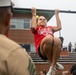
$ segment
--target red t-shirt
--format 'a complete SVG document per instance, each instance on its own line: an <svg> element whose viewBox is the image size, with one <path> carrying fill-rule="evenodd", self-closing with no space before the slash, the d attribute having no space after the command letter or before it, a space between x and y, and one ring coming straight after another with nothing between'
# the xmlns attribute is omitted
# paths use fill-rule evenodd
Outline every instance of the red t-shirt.
<svg viewBox="0 0 76 75"><path fill-rule="evenodd" d="M38 51L38 47L39 47L42 40L45 36L49 34L53 36L55 35L53 35L52 26L40 27L42 26L38 26L37 25L36 30L33 34L34 34L34 38L36 50L37 53Z"/></svg>

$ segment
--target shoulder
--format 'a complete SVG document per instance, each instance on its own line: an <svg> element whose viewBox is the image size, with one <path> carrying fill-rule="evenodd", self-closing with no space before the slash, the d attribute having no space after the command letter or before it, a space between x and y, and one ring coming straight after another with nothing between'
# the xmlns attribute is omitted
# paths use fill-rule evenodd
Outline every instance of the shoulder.
<svg viewBox="0 0 76 75"><path fill-rule="evenodd" d="M34 75L35 71L35 69L36 69L31 57L29 55L26 50L22 48L19 48L14 51L12 52L11 53L7 58L6 62L11 66L12 66L11 64L15 65L14 66L15 67L11 67L15 69L18 65L18 71L16 72L20 72L18 74L20 73L20 75L24 74L25 75L31 75L33 74L29 74L30 73L34 72L32 73L34 74L32 75ZM14 63L13 64L13 62L14 62ZM20 70L19 71L19 69L20 69Z"/></svg>
<svg viewBox="0 0 76 75"><path fill-rule="evenodd" d="M31 58L25 49L23 48L15 42L8 38L4 36L0 36L0 60L1 60L0 64L2 64L2 62L6 62L10 72L12 73L13 71L17 69L18 70L17 73L19 74L20 73L22 75L22 74L27 75L31 75L29 74L30 72L32 67L33 72L35 70L35 66ZM14 63L13 64L13 62L14 62ZM32 73L32 72L31 71L31 73ZM15 73L14 72L14 74L15 74ZM33 73L33 75L34 75L34 74Z"/></svg>
<svg viewBox="0 0 76 75"><path fill-rule="evenodd" d="M21 47L21 46L12 40L6 37L7 36L0 35L0 54L4 57L8 56L9 54L10 53L19 47Z"/></svg>
<svg viewBox="0 0 76 75"><path fill-rule="evenodd" d="M36 33L37 31L40 27L41 26L35 26L37 27L32 27L29 29L33 32L31 33Z"/></svg>

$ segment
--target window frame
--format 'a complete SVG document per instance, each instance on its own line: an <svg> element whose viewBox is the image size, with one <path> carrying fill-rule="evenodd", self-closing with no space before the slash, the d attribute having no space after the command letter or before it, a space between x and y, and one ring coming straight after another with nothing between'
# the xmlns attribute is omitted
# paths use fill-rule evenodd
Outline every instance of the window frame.
<svg viewBox="0 0 76 75"><path fill-rule="evenodd" d="M11 26L13 23L14 26L15 24L15 28L12 28L11 27L10 25L11 30L12 29L18 29L30 30L31 23L31 19L29 18L20 18L22 19L18 18L12 18L11 20ZM16 27L19 26L16 24L20 22L17 20L23 20L21 21L22 25L21 23L21 28ZM29 27L28 28L24 26L24 22L25 23L29 23ZM28 21L25 22L25 20L30 20L27 22Z"/></svg>

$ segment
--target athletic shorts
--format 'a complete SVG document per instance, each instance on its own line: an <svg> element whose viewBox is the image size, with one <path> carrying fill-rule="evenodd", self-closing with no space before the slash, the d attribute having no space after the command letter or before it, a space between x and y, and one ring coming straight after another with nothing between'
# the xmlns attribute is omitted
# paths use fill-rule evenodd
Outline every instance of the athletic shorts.
<svg viewBox="0 0 76 75"><path fill-rule="evenodd" d="M43 56L40 51L40 45L38 48L38 53L40 57L44 60L47 60L47 57L45 55ZM54 39L52 42L52 48L50 49L53 49L54 43Z"/></svg>
<svg viewBox="0 0 76 75"><path fill-rule="evenodd" d="M38 48L38 53L39 55L43 60L47 60L47 57L42 55L40 51L40 45Z"/></svg>

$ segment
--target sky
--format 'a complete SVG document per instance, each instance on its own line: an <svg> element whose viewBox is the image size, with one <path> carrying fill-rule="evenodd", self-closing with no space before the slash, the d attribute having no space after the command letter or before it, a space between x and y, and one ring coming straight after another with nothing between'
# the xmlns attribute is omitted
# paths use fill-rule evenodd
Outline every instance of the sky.
<svg viewBox="0 0 76 75"><path fill-rule="evenodd" d="M23 8L27 8L36 7L38 9L43 9L52 10L53 8L53 10L57 9L61 10L65 10L70 11L68 10L72 11L76 11L76 0L11 0L14 2L15 6L13 7ZM74 45L76 42L76 14L74 13L75 14L71 13L59 13L59 15L61 22L62 25L61 36L64 37L64 41L63 45L66 46L68 46L69 42L71 42L73 46L74 46ZM54 15L48 22L47 25L56 25L56 20ZM57 37L59 37L59 32L56 32L55 35Z"/></svg>

